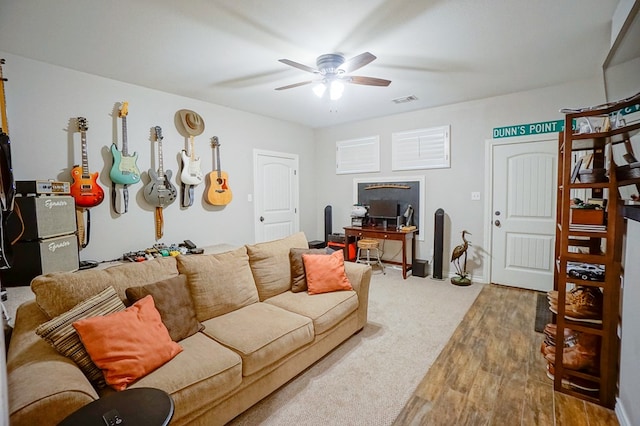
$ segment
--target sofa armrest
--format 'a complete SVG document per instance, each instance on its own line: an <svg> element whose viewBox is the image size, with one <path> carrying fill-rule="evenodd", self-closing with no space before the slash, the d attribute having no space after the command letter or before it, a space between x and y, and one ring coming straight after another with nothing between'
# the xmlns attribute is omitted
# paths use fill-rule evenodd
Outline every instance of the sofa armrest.
<svg viewBox="0 0 640 426"><path fill-rule="evenodd" d="M371 266L365 264L349 262L345 261L344 265L346 274L353 288L356 292L358 296L359 307L358 308L358 329L362 328L367 322L369 289L372 272Z"/></svg>
<svg viewBox="0 0 640 426"><path fill-rule="evenodd" d="M98 394L83 373L72 360L60 354L52 347L35 333L36 327L47 320L34 301L29 301L20 306L17 311L15 325L7 355L7 373L10 422L11 426L57 424L74 411L98 398Z"/></svg>

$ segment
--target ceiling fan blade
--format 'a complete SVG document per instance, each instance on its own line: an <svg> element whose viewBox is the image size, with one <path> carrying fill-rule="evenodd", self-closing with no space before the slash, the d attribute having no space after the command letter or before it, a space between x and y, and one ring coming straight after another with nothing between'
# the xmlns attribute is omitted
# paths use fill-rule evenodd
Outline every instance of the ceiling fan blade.
<svg viewBox="0 0 640 426"><path fill-rule="evenodd" d="M354 71L368 64L377 58L369 52L365 52L352 58L348 60L339 67L347 73Z"/></svg>
<svg viewBox="0 0 640 426"><path fill-rule="evenodd" d="M314 81L303 81L305 82L301 82L289 85L276 88L275 90L284 90L293 88L309 84L313 82Z"/></svg>
<svg viewBox="0 0 640 426"><path fill-rule="evenodd" d="M301 70L313 73L319 73L319 71L318 70L303 64L287 59L279 59L279 62L286 64L295 68L301 69Z"/></svg>
<svg viewBox="0 0 640 426"><path fill-rule="evenodd" d="M359 76L351 76L344 79L350 83L363 85L380 86L384 86L384 87L388 86L392 81L378 78Z"/></svg>

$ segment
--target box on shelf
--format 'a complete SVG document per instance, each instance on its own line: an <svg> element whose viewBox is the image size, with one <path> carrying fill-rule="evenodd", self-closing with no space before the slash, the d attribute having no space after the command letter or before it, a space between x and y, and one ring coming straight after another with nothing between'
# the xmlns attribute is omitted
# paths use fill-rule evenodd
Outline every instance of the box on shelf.
<svg viewBox="0 0 640 426"><path fill-rule="evenodd" d="M604 210L600 209L570 208L570 223L577 224L600 225L604 225Z"/></svg>

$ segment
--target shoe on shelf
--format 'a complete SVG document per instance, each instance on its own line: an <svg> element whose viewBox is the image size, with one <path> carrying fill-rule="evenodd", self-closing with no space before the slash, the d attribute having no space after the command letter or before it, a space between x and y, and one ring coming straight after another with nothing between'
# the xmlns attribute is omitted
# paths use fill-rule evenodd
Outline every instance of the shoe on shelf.
<svg viewBox="0 0 640 426"><path fill-rule="evenodd" d="M593 323L602 323L603 295L599 288L595 287L578 286L567 293L565 303L565 318L577 321L581 321ZM557 292L549 292L548 295L550 310L556 314L558 313L557 304L558 306Z"/></svg>
<svg viewBox="0 0 640 426"><path fill-rule="evenodd" d="M599 336L589 333L578 333L577 339L574 344L569 345L562 348L562 361L565 368L573 370L584 370L594 372L598 372L599 348ZM553 364L555 361L557 347L543 343L541 350L547 361Z"/></svg>
<svg viewBox="0 0 640 426"><path fill-rule="evenodd" d="M565 376L562 380L562 384L569 387L580 390L594 392L598 392L599 388L598 383L593 382L588 380L576 377L569 377ZM555 370L553 365L549 363L547 366L547 371L546 373L547 377L554 381L555 377Z"/></svg>

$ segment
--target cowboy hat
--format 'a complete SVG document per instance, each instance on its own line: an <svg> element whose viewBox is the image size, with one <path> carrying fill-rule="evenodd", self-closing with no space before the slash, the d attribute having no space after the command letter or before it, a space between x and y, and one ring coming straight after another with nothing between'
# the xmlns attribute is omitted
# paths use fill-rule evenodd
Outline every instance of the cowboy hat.
<svg viewBox="0 0 640 426"><path fill-rule="evenodd" d="M197 136L203 133L205 126L204 121L200 115L193 111L184 109L178 111L179 120L177 120L177 125L179 132L185 136Z"/></svg>

